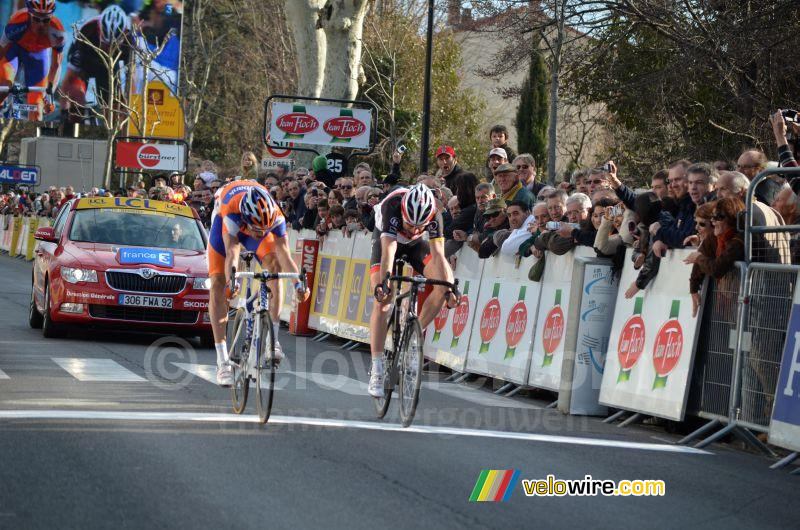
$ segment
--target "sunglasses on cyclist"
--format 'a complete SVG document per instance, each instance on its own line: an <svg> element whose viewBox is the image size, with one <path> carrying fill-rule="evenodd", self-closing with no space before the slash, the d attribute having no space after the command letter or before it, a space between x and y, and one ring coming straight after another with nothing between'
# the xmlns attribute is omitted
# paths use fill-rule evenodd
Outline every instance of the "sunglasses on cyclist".
<svg viewBox="0 0 800 530"><path fill-rule="evenodd" d="M42 24L48 24L50 23L52 18L50 17L41 17L33 15L31 15L32 20L37 23Z"/></svg>

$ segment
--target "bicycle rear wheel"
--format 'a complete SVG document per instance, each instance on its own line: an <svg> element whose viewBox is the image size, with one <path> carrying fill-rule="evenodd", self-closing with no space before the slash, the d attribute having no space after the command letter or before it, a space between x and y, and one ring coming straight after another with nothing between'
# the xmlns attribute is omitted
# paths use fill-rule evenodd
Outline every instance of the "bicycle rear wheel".
<svg viewBox="0 0 800 530"><path fill-rule="evenodd" d="M392 344L393 340L392 331L394 324L393 316L387 325L387 329L385 345L383 355L384 379L384 398L373 398L378 418L383 418L387 413L391 400L393 385L391 384L393 371L392 366L395 356L392 352Z"/></svg>
<svg viewBox="0 0 800 530"><path fill-rule="evenodd" d="M274 358L275 340L273 332L271 316L265 311L261 316L261 331L257 350L258 354L256 366L256 385L257 407L259 419L262 424L268 421L272 409L277 367L278 363Z"/></svg>
<svg viewBox="0 0 800 530"><path fill-rule="evenodd" d="M231 388L231 395L233 410L236 414L242 414L246 407L249 389L249 383L247 375L247 365L250 347L247 343L247 314L245 308L239 308L232 319L230 313L229 314L226 332L226 341L229 354L238 356L240 360L238 364L233 364L234 378L234 382Z"/></svg>
<svg viewBox="0 0 800 530"><path fill-rule="evenodd" d="M413 420L418 403L422 377L423 355L423 336L419 322L414 319L406 323L397 363L399 375L398 390L401 422L404 427L408 427Z"/></svg>

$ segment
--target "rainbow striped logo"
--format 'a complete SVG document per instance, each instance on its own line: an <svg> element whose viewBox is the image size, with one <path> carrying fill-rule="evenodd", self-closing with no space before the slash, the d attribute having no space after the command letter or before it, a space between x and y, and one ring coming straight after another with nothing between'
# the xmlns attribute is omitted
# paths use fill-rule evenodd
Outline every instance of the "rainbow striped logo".
<svg viewBox="0 0 800 530"><path fill-rule="evenodd" d="M483 470L480 475L469 500L472 501L505 501L509 500L514 490L520 474L522 470Z"/></svg>

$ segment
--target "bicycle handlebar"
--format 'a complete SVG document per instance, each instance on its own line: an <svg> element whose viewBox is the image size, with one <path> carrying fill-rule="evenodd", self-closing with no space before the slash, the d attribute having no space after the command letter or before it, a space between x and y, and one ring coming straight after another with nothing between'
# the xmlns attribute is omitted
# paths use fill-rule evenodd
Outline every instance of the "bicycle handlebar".
<svg viewBox="0 0 800 530"><path fill-rule="evenodd" d="M47 87L42 87L36 86L30 87L16 86L17 85L9 87L10 86L0 86L0 93L22 94L31 92L36 93L43 93L47 91Z"/></svg>
<svg viewBox="0 0 800 530"><path fill-rule="evenodd" d="M234 278L249 278L270 281L268 280L285 279L296 279L305 283L305 274L304 270L299 273L279 273L259 272L261 273L253 272L234 272Z"/></svg>
<svg viewBox="0 0 800 530"><path fill-rule="evenodd" d="M432 279L426 278L422 276L415 276L411 277L399 275L394 276L387 272L386 280L389 282L410 283L417 285L428 285L448 287L453 294L459 299L461 295L458 289L459 280L455 279L453 283L442 280Z"/></svg>

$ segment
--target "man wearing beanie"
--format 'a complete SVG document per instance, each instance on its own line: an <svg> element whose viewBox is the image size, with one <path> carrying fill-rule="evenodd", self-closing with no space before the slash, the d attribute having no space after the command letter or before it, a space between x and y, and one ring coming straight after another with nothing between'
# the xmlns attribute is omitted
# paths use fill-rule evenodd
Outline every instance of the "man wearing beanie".
<svg viewBox="0 0 800 530"><path fill-rule="evenodd" d="M334 177L327 168L327 158L323 155L319 155L313 159L312 166L316 180L323 183L327 188L334 188L335 183L335 179Z"/></svg>

